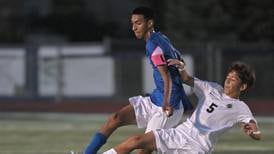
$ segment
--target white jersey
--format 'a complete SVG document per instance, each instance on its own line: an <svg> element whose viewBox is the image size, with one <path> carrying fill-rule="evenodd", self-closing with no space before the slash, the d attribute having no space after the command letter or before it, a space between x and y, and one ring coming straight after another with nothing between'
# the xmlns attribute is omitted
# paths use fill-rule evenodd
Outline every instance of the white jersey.
<svg viewBox="0 0 274 154"><path fill-rule="evenodd" d="M256 121L253 116L248 107L245 103L237 99L230 98L223 93L223 88L219 85L217 83L202 81L196 78L194 80L194 91L198 98L198 104L195 110L190 117L186 121L179 125L175 128L167 129L158 129L153 131L156 141L157 153L162 154L206 154L211 153L215 144L217 140L223 133L229 129L235 124L239 122L249 123L251 119L252 120Z"/></svg>
<svg viewBox="0 0 274 154"><path fill-rule="evenodd" d="M202 81L196 78L194 80L194 91L198 98L198 104L193 114L183 125L191 128L185 131L185 135L193 139L194 142L198 143L201 147L207 151L213 150L213 146L221 135L235 124L239 122L243 122L248 123L252 120L256 121L251 112L249 108L244 102L237 99L231 98L223 93L223 88L219 84L211 82Z"/></svg>

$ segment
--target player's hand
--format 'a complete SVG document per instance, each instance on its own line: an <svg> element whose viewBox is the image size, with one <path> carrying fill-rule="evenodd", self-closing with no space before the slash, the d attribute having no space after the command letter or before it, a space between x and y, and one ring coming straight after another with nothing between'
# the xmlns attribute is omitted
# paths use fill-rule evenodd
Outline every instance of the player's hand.
<svg viewBox="0 0 274 154"><path fill-rule="evenodd" d="M168 105L164 105L162 108L163 112L165 113L167 117L169 117L173 115L173 108Z"/></svg>
<svg viewBox="0 0 274 154"><path fill-rule="evenodd" d="M184 70L185 68L185 63L177 59L168 59L167 62L168 62L168 66L173 66L171 65L175 66L178 70Z"/></svg>
<svg viewBox="0 0 274 154"><path fill-rule="evenodd" d="M243 127L242 128L244 132L248 135L249 135L253 132L257 131L256 124L252 123L247 123L243 124Z"/></svg>
<svg viewBox="0 0 274 154"><path fill-rule="evenodd" d="M261 138L261 133L258 129L255 123L245 123L243 124L242 125L242 130L248 135L252 138L256 140L260 140Z"/></svg>

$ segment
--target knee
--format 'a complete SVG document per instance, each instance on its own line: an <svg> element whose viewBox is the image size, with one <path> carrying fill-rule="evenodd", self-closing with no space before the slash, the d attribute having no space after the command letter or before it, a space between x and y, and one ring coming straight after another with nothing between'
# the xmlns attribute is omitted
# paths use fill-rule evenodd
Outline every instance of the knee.
<svg viewBox="0 0 274 154"><path fill-rule="evenodd" d="M116 147L117 153L128 153L134 150L134 149L138 149L140 144L139 143L141 142L139 142L141 138L140 136L133 136L126 139L126 140L117 146Z"/></svg>
<svg viewBox="0 0 274 154"><path fill-rule="evenodd" d="M118 112L113 113L111 116L110 116L108 120L110 124L117 126L120 126L122 123L122 121L120 116Z"/></svg>
<svg viewBox="0 0 274 154"><path fill-rule="evenodd" d="M138 152L141 153L151 153L153 150L149 144L146 140L146 137L143 135L137 135L139 136L134 136L130 137L123 143L122 144L123 149L125 149L127 151L133 151L135 149L144 149L146 150L140 151Z"/></svg>

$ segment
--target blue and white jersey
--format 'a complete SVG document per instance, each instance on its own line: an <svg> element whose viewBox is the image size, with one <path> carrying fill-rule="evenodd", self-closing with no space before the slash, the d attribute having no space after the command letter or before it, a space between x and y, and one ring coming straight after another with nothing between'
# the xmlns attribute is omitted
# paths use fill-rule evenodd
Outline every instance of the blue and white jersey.
<svg viewBox="0 0 274 154"><path fill-rule="evenodd" d="M153 103L158 106L163 106L164 90L164 82L158 69L157 70L157 66L163 65L167 65L167 60L170 59L180 59L181 54L173 47L169 40L166 36L159 32L153 32L150 37L146 44L146 55L152 65L153 71L154 82L156 86L156 87L150 95L150 97ZM186 110L192 107L187 97L183 88L182 83L179 72L178 71L176 67L172 66L168 66L168 70L171 77L172 83L172 87L170 100L170 104L173 108L177 109L179 108L179 104L182 101L185 110Z"/></svg>

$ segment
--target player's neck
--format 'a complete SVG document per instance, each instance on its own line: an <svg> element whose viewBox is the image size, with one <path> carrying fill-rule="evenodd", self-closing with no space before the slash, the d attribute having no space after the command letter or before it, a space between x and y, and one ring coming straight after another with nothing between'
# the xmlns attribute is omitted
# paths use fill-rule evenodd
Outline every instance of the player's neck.
<svg viewBox="0 0 274 154"><path fill-rule="evenodd" d="M145 39L146 43L148 41L151 36L151 35L154 31L154 29L149 29L146 34Z"/></svg>
<svg viewBox="0 0 274 154"><path fill-rule="evenodd" d="M240 98L240 94L236 93L224 93L225 95L231 98L235 99L239 99Z"/></svg>

